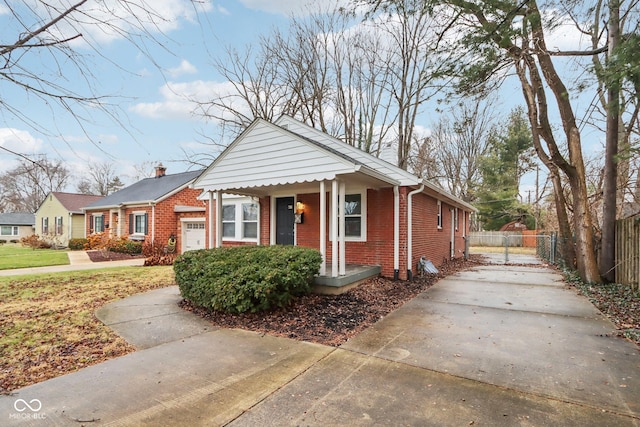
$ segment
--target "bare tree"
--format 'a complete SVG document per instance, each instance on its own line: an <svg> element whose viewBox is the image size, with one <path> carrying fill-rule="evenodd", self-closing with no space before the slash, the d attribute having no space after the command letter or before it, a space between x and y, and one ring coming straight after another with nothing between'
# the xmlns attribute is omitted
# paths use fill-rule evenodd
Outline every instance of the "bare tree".
<svg viewBox="0 0 640 427"><path fill-rule="evenodd" d="M37 102L51 110L51 117L74 121L89 139L94 140L91 134L86 128L86 124L95 122L93 115L97 110L107 115L117 124L126 129L133 128L126 121L118 106L118 97L101 94L96 83L103 77L96 74L93 60L102 59L119 71L126 72L125 67L105 57L101 48L100 38L116 38L125 40L154 63L150 48L152 44L166 50L161 39L154 36L175 24L153 8L152 4L143 0L79 0L68 2L50 2L39 0L18 2L3 2L2 8L7 12L6 25L3 29L3 41L0 45L0 85L20 88L30 99L30 104ZM55 136L52 128L33 119L29 111L24 110L2 90L0 94L0 105L5 115L14 117L40 134ZM184 7L185 12L197 13L197 1L191 8L189 0L176 0L175 3L184 2L188 5L174 5ZM9 152L23 158L29 157L21 153Z"/></svg>
<svg viewBox="0 0 640 427"><path fill-rule="evenodd" d="M101 162L88 163L88 169L84 174L77 187L78 192L86 194L92 194L104 196L108 195L118 190L124 186L120 179L116 173L116 167L113 163L106 161Z"/></svg>
<svg viewBox="0 0 640 427"><path fill-rule="evenodd" d="M26 212L35 212L50 192L64 190L70 178L69 170L64 166L60 160L50 160L45 156L38 156L38 158L31 160L24 159L14 168L0 175L0 198L5 211Z"/></svg>

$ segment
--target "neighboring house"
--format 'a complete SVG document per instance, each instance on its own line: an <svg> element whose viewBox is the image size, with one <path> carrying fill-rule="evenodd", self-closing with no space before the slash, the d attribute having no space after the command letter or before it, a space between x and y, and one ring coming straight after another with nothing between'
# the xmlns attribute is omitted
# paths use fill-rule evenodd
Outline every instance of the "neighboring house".
<svg viewBox="0 0 640 427"><path fill-rule="evenodd" d="M35 214L35 233L43 239L57 246L66 247L71 238L85 238L84 223L84 213L81 208L86 205L102 198L103 196L61 192L50 192L41 204Z"/></svg>
<svg viewBox="0 0 640 427"><path fill-rule="evenodd" d="M316 248L324 255L320 276L338 277L346 275L346 264L379 265L383 276L405 279L414 276L420 256L430 260L437 266L447 259L464 256L470 213L477 211L474 207L425 180L287 116L283 116L275 124L258 118L195 180L193 187L204 191L212 208L207 213L207 247L237 244L289 244ZM241 198L228 195L246 196Z"/></svg>
<svg viewBox="0 0 640 427"><path fill-rule="evenodd" d="M35 226L35 215L32 213L0 213L0 241L20 240L22 238L30 236L34 234Z"/></svg>
<svg viewBox="0 0 640 427"><path fill-rule="evenodd" d="M197 199L202 192L189 187L202 171L193 171L175 174L166 174L166 168L160 165L156 168L156 177L144 179L109 195L102 199L86 206L84 210L86 216L85 225L87 234L107 232L113 237L127 237L131 240L138 240L150 243L158 242L166 244L171 236L176 237L176 249L179 253L189 250L205 248L205 201Z"/></svg>

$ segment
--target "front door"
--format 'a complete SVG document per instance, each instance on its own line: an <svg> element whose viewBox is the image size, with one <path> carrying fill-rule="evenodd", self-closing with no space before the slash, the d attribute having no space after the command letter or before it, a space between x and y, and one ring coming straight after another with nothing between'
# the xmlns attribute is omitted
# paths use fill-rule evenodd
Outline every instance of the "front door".
<svg viewBox="0 0 640 427"><path fill-rule="evenodd" d="M276 244L287 245L294 245L294 220L295 222L294 213L294 197L283 197L281 198L276 198Z"/></svg>

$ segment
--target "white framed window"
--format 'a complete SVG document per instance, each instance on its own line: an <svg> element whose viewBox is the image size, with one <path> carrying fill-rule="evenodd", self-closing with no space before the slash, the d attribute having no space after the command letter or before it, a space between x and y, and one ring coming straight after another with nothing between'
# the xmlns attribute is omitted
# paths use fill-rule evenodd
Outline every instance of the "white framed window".
<svg viewBox="0 0 640 427"><path fill-rule="evenodd" d="M248 241L256 241L258 237L258 230L259 208L258 204L254 202L247 202L245 198L245 201L224 202L222 208L222 234L223 240Z"/></svg>
<svg viewBox="0 0 640 427"><path fill-rule="evenodd" d="M0 235L5 236L18 236L19 230L18 226L1 226L0 229Z"/></svg>
<svg viewBox="0 0 640 427"><path fill-rule="evenodd" d="M58 235L62 235L63 233L63 217L61 216L57 217L55 217L55 234Z"/></svg>
<svg viewBox="0 0 640 427"><path fill-rule="evenodd" d="M345 195L345 241L366 241L366 234L367 192L364 188L361 192L354 192L348 191ZM339 195L336 195L334 202L339 205ZM329 226L330 234L331 232L331 221ZM339 216L337 221L339 222Z"/></svg>
<svg viewBox="0 0 640 427"><path fill-rule="evenodd" d="M129 234L134 235L143 236L149 233L149 215L144 211L140 211L138 212L134 212L129 214Z"/></svg>
<svg viewBox="0 0 640 427"><path fill-rule="evenodd" d="M438 200L437 203L437 227L438 229L442 229L442 223L443 225L442 216L442 205L441 201Z"/></svg>
<svg viewBox="0 0 640 427"><path fill-rule="evenodd" d="M43 217L41 220L41 227L42 233L43 235L47 235L49 233L48 224L48 217Z"/></svg>
<svg viewBox="0 0 640 427"><path fill-rule="evenodd" d="M97 233L104 232L104 215L102 214L94 214L92 217L92 221L93 223L91 228L92 228L94 233Z"/></svg>

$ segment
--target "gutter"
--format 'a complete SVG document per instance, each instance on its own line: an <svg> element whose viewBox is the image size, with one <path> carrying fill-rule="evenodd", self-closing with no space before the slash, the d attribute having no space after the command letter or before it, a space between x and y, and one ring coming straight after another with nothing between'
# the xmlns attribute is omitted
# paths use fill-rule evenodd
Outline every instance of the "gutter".
<svg viewBox="0 0 640 427"><path fill-rule="evenodd" d="M421 183L421 187L408 193L407 198L407 263L407 280L412 280L412 199L413 195L417 194L423 191L425 186Z"/></svg>
<svg viewBox="0 0 640 427"><path fill-rule="evenodd" d="M399 190L397 185L393 187L394 197L394 223L393 227L394 233L394 280L399 280L399 241L400 231L399 233L400 217L399 210L400 206L399 197Z"/></svg>

